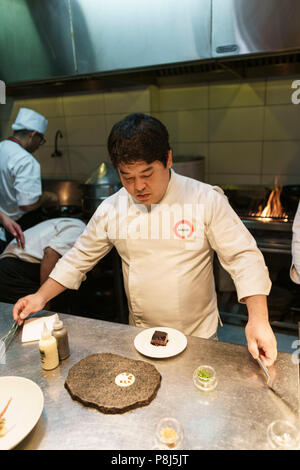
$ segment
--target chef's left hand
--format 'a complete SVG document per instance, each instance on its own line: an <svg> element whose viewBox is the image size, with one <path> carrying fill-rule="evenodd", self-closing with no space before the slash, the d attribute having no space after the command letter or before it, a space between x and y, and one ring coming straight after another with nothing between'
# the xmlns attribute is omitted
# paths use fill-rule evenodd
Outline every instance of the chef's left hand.
<svg viewBox="0 0 300 470"><path fill-rule="evenodd" d="M19 224L2 212L1 215L0 219L1 223L7 231L11 233L16 239L18 246L24 248L25 244L25 240L23 232Z"/></svg>
<svg viewBox="0 0 300 470"><path fill-rule="evenodd" d="M248 344L248 350L255 360L260 357L267 368L272 365L275 361L277 357L277 342L269 322L264 320L253 319L248 321L247 326L246 324L245 332Z"/></svg>

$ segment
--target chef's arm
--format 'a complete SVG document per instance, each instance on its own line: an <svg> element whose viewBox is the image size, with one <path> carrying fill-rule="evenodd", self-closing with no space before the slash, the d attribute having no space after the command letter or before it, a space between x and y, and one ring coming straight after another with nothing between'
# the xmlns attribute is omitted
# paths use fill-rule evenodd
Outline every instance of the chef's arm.
<svg viewBox="0 0 300 470"><path fill-rule="evenodd" d="M40 267L40 284L42 285L47 279L57 262L61 256L57 251L50 247L46 247L44 250L44 254Z"/></svg>
<svg viewBox="0 0 300 470"><path fill-rule="evenodd" d="M276 340L268 319L267 296L272 288L267 267L262 254L258 248L254 238L246 228L238 216L233 210L224 196L218 191L210 191L207 201L206 219L209 241L213 249L217 252L221 265L230 273L235 285L239 302L246 303L249 315L245 333L247 338L249 351L255 359L260 355L268 367L276 360Z"/></svg>
<svg viewBox="0 0 300 470"><path fill-rule="evenodd" d="M29 295L22 298L17 301L13 308L13 317L14 321L21 325L26 317L43 309L50 300L66 290L66 287L54 280L55 279L48 278L45 282L35 294Z"/></svg>
<svg viewBox="0 0 300 470"><path fill-rule="evenodd" d="M42 261L41 259L40 272L40 285L41 285L46 281L57 262L60 257L61 259L61 255L51 247L46 247L44 250L44 255ZM51 307L50 302L47 302L44 307L46 310L50 310Z"/></svg>
<svg viewBox="0 0 300 470"><path fill-rule="evenodd" d="M44 191L40 197L39 197L38 201L32 204L20 206L20 209L26 212L32 211L37 209L42 206L57 206L58 204L58 198L56 194L52 192Z"/></svg>
<svg viewBox="0 0 300 470"><path fill-rule="evenodd" d="M19 299L13 308L13 318L20 326L26 317L43 309L50 300L63 292L67 289L78 289L81 283L86 278L85 273L93 268L97 262L109 252L113 246L108 237L104 227L106 222L105 211L108 211L104 205L104 215L102 211L103 202L98 208L94 215L89 222L86 228L75 244L63 257L59 259L47 280L42 285L36 293Z"/></svg>
<svg viewBox="0 0 300 470"><path fill-rule="evenodd" d="M271 328L269 321L268 314L267 299L266 295L253 295L242 299L246 304L248 312L248 322L245 329L245 332L248 344L248 349L254 359L260 357L266 366L270 366L275 362L277 355L277 348L276 339Z"/></svg>

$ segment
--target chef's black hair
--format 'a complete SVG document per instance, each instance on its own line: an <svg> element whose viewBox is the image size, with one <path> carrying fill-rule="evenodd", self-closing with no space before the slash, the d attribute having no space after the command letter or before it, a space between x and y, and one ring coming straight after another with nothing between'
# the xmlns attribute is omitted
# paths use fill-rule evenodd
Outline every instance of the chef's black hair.
<svg viewBox="0 0 300 470"><path fill-rule="evenodd" d="M140 161L144 161L149 164L158 160L166 167L167 165L168 152L170 149L168 132L164 124L154 117L140 113L134 113L127 116L123 119L117 122L113 127L108 138L108 151L113 165L116 169L120 164L131 164Z"/></svg>

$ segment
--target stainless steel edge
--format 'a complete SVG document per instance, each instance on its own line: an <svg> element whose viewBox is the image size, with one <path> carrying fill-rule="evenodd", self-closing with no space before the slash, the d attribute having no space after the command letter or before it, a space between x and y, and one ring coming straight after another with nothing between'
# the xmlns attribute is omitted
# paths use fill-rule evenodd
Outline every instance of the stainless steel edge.
<svg viewBox="0 0 300 470"><path fill-rule="evenodd" d="M166 359L152 359L138 353L134 346L134 338L142 329L131 326L69 315L59 314L68 330L71 355L54 370L45 372L41 367L37 342L21 344L21 330L11 343L4 363L0 364L0 372L2 376L15 375L29 378L41 387L45 400L43 413L38 423L26 438L18 445L16 449L109 449L117 452L117 449L153 449L155 427L160 418L167 416L176 417L183 426L185 438L184 449L262 449L268 449L267 428L272 421L279 419L294 420L287 408L278 406L278 400L266 387L264 374L244 346L225 343L188 336L186 349L179 355ZM155 399L147 406L119 415L106 415L72 400L64 385L70 367L89 354L109 352L152 363L162 375L161 386ZM270 370L274 388L294 407L298 408L299 375L298 364L294 363L290 354L280 353L275 364ZM193 371L202 364L209 364L215 368L218 380L217 389L207 394L196 389L192 381ZM0 333L5 332L11 323L11 305L1 303L0 308ZM53 313L43 311L42 316Z"/></svg>

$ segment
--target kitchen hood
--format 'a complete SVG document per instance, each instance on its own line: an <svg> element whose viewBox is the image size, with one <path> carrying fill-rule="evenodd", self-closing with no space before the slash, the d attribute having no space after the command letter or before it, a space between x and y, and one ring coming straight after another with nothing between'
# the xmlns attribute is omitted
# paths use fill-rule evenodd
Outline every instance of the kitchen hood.
<svg viewBox="0 0 300 470"><path fill-rule="evenodd" d="M300 13L300 3L295 0L202 0L151 0L88 0L50 0L46 2L33 0L2 0L0 6L0 79L5 82L8 96L47 95L69 92L103 90L152 85L165 86L198 83L206 81L244 79L296 75L300 73L300 30L298 24Z"/></svg>

